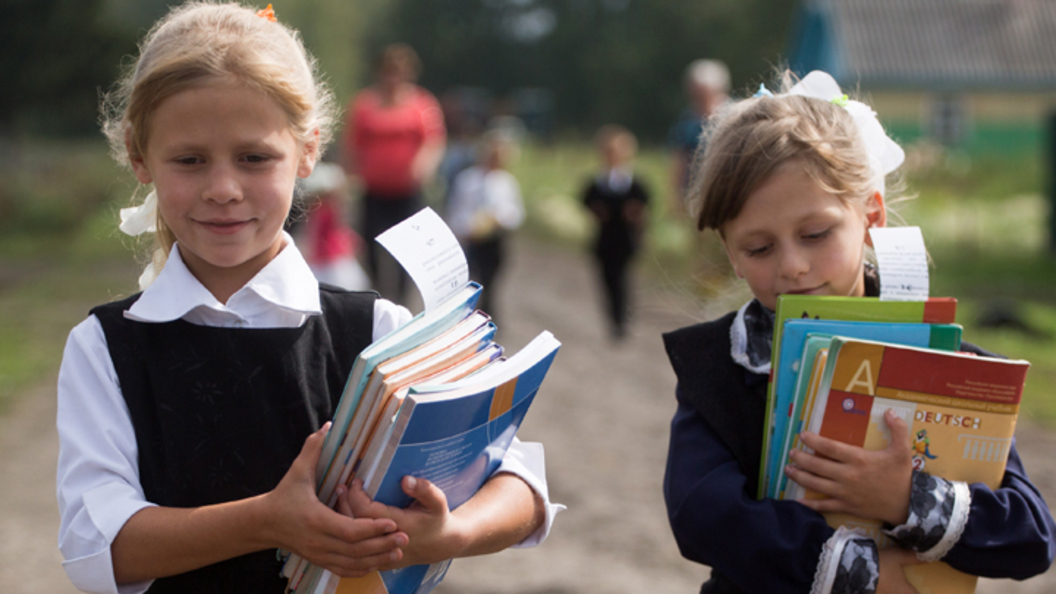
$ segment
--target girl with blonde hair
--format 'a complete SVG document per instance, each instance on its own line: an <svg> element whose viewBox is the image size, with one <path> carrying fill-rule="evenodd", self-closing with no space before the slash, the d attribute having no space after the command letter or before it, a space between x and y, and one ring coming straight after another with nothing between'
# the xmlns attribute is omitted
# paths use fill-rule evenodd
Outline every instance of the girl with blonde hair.
<svg viewBox="0 0 1056 594"><path fill-rule="evenodd" d="M239 5L194 2L173 9L147 35L135 65L108 100L106 129L119 160L129 165L138 181L153 188L142 205L123 211L121 229L131 235L153 232L157 246L136 296L97 307L70 334L59 376L57 421L60 443L57 484L61 521L59 541L67 574L79 589L91 592L284 592L277 549L290 551L343 577L541 542L557 509L548 502L540 446L515 442L503 464L469 503L451 512L442 491L426 480L405 480L404 489L417 503L404 511L370 503L357 484L341 491L336 512L317 499L315 470L326 430L354 360L362 348L409 320L410 312L373 294L320 286L283 226L290 212L296 180L310 175L330 134L333 104L296 32L276 20L271 10L257 12Z"/></svg>

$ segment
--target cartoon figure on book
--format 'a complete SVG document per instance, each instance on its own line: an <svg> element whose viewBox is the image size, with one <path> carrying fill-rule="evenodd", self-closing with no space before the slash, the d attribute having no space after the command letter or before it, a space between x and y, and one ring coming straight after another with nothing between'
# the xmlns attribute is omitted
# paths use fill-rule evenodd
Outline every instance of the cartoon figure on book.
<svg viewBox="0 0 1056 594"><path fill-rule="evenodd" d="M885 133L870 106L847 98L829 74L814 71L799 81L785 72L777 95L762 87L755 96L736 102L708 122L706 150L698 156L688 207L700 230L717 230L736 275L746 281L755 298L721 318L664 334L665 346L678 380L664 488L671 527L683 556L713 569L701 592L916 592L905 569L936 559L971 575L1023 579L1048 570L1056 550L1056 525L1042 497L1027 476L1012 439L999 485L957 482L913 470L915 450L908 424L890 409L877 417L891 437L886 447L867 449L805 431L799 437L805 448L793 450L784 472L790 481L821 496L796 500L759 498L764 436L768 430L767 387L779 295L836 296L849 304L875 302L880 288L877 268L865 261L871 228L883 228L887 222L885 178L901 164L904 152ZM884 523L884 537L895 544L881 547L863 533L845 527L831 528L824 515L842 513ZM870 420L854 398L833 398L834 407ZM966 342L959 349L985 357L996 356ZM924 455L936 450L922 435Z"/></svg>
<svg viewBox="0 0 1056 594"><path fill-rule="evenodd" d="M193 2L173 8L147 35L135 64L107 100L105 130L116 153L150 192L141 205L122 212L122 230L130 234L153 233L156 247L137 295L98 307L70 332L59 375L57 424L60 442L57 479L61 524L58 540L67 574L79 589L90 592L285 592L276 548L293 553L343 576L537 544L546 538L556 506L549 503L541 447L515 441L483 487L462 507L449 512L444 493L428 480L404 479L402 488L415 502L404 510L372 503L357 484L341 488L335 512L316 497L316 466L334 408L360 350L411 320L410 312L374 294L320 286L283 226L290 210L296 179L308 177L331 135L334 105L298 35L270 13L238 5Z"/></svg>

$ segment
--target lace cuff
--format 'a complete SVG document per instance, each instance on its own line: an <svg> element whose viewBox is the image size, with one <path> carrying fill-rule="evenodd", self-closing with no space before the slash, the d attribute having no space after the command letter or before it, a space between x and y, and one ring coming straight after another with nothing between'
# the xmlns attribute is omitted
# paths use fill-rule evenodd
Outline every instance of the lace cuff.
<svg viewBox="0 0 1056 594"><path fill-rule="evenodd" d="M824 545L810 594L875 594L879 576L878 551L875 542L859 530L840 527L836 532Z"/></svg>
<svg viewBox="0 0 1056 594"><path fill-rule="evenodd" d="M971 497L968 485L962 482L954 482L914 470L912 480L909 515L906 523L884 531L903 547L917 552L917 557L924 561L935 561L941 559L958 541L965 527L970 509Z"/></svg>

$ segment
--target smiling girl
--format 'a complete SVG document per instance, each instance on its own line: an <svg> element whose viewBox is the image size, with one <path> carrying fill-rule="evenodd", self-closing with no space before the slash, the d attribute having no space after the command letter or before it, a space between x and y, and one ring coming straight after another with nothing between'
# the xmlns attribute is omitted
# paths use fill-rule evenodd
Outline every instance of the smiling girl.
<svg viewBox="0 0 1056 594"><path fill-rule="evenodd" d="M406 510L371 507L378 517L350 517L353 502L363 508L365 496L357 487L342 492L336 512L315 497L315 469L326 429L356 355L367 345L410 319L410 312L371 293L354 293L319 285L283 226L290 212L296 179L309 176L330 134L333 104L296 32L275 21L273 15L232 4L191 3L174 9L149 32L133 69L111 97L105 128L120 162L128 164L140 183L154 187L142 205L122 212L122 230L133 235L153 231L157 248L136 296L98 307L70 333L59 376L57 421L60 443L57 492L61 518L59 541L67 574L79 589L91 592L284 592L276 549L288 550L343 576L538 543L546 536L555 509L548 500L540 445L514 442L503 464L469 503L449 512L443 492L425 480L403 482L416 504Z"/></svg>
<svg viewBox="0 0 1056 594"><path fill-rule="evenodd" d="M884 417L892 431L892 445L876 453L804 433L802 441L820 455L800 453L786 471L790 478L830 498L806 501L754 500L762 441L774 311L779 294L877 296L879 289L876 269L865 260L869 228L885 226L885 177L903 162L903 151L886 135L869 106L846 98L829 75L815 71L793 86L785 75L786 92L775 96L764 89L710 120L706 152L698 157L696 179L687 201L699 229L715 229L720 236L736 275L746 281L755 298L722 318L665 334L665 345L678 380L664 488L670 523L683 556L713 568L701 593L831 593L915 592L901 571L904 565L940 559L969 574L1022 579L1048 570L1056 549L1055 526L1046 504L1028 478L1013 444L1001 488L994 492L982 484L953 483L912 470L908 427L894 415ZM886 522L898 545L879 552L871 539L845 529L829 528L820 512L842 512ZM961 349L987 354L966 342Z"/></svg>

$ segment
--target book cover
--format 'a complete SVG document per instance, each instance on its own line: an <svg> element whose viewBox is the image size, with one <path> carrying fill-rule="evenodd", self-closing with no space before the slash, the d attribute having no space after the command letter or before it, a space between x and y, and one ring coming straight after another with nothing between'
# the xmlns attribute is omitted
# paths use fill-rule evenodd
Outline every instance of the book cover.
<svg viewBox="0 0 1056 594"><path fill-rule="evenodd" d="M411 475L429 480L442 489L452 510L468 500L499 466L545 377L561 343L548 332L543 332L510 359L495 362L482 371L450 384L411 387L388 429L377 432L385 444L376 460L364 460L357 475L364 480L365 491L377 501L404 508L412 502L399 485L403 477ZM415 566L377 573L353 580L347 579L334 580L327 572L322 572L317 582L335 586L321 591L344 593L427 594L441 581L451 561L447 561L439 564Z"/></svg>
<svg viewBox="0 0 1056 594"><path fill-rule="evenodd" d="M796 418L797 408L803 403L795 398L801 359L808 334L836 335L954 351L960 349L962 328L955 324L872 322L809 319L787 319L783 326L781 341L777 347L782 350L777 358L778 366L772 368L774 400L773 419L774 437L771 441L771 451L766 458L771 462L767 471L769 486L767 497L778 497L783 490L787 479L783 473L789 446L794 436L801 428L791 420Z"/></svg>
<svg viewBox="0 0 1056 594"><path fill-rule="evenodd" d="M775 439L774 414L774 371L780 366L780 347L785 321L791 319L842 320L884 322L919 322L935 324L954 324L956 311L956 300L952 298L931 298L921 301L883 301L878 298L792 295L782 295L778 297L772 341L771 374L767 392L766 418L768 425L764 429L757 498L763 498L770 490L768 469L770 464L771 441Z"/></svg>
<svg viewBox="0 0 1056 594"><path fill-rule="evenodd" d="M354 472L379 424L386 414L393 414L387 408L394 394L402 388L458 364L490 346L496 329L485 314L479 311L473 313L446 332L407 353L393 357L377 366L367 386L349 429L319 491L320 499L330 505L337 503L333 493L337 485L348 482L350 473Z"/></svg>
<svg viewBox="0 0 1056 594"><path fill-rule="evenodd" d="M317 467L321 488L332 485L332 476L344 477L355 470L357 476L387 476L385 470L424 477L423 468L399 467L399 437L419 439L424 432L435 431L437 437L460 429L458 411L457 403L490 389L489 430L484 430L487 440L473 439L463 448L483 444L486 451L501 459L559 345L548 332L549 350L526 350L507 360L501 359L502 349L490 341L495 326L483 329L487 336L476 340L473 336L434 347L420 347L454 326L473 312L482 287L468 280L468 266L457 239L436 213L426 208L376 238L405 268L421 292L426 311L364 350L354 364ZM371 574L359 579L341 579L291 554L282 570L289 579L286 590L299 594L397 594L426 594L442 580L451 561ZM455 472L465 480L447 487L449 503L460 497L470 498L487 478L484 474L475 488L459 491L458 485L472 485L474 472ZM425 400L451 403L448 418L430 412ZM411 388L426 382L435 386L420 403L411 397ZM475 471L490 467L476 456L471 467ZM446 457L450 465L462 461L455 452ZM510 361L533 361L522 370ZM463 387L470 392L456 395L454 389ZM458 433L438 439L458 440ZM522 389L531 396L515 399ZM423 418L429 429L416 428ZM461 433L475 433L462 424ZM533 369L543 369L538 375L528 372ZM406 402L408 412L400 416ZM441 485L443 476L433 478ZM510 408L503 412L507 400Z"/></svg>
<svg viewBox="0 0 1056 594"><path fill-rule="evenodd" d="M421 312L405 324L368 346L356 358L332 419L332 425L325 438L316 471L320 500L329 504L333 499L333 492L344 470L344 462L348 459L368 421L367 417L374 404L369 398L375 394L367 394L367 388L376 368L390 359L403 355L442 336L474 313L482 288L478 283L470 281L432 310ZM291 580L291 590L301 584L309 564L297 555L288 553L281 574ZM360 406L366 394L368 402L364 406Z"/></svg>
<svg viewBox="0 0 1056 594"><path fill-rule="evenodd" d="M788 449L794 447L798 440L799 433L805 425L805 415L811 410L817 393L832 336L812 333L807 335L798 366L804 373L798 373L793 397L792 412L793 417L788 424L788 436L789 442L780 460L781 469L788 463ZM780 481L773 498L783 499L787 484L787 478L782 471Z"/></svg>
<svg viewBox="0 0 1056 594"><path fill-rule="evenodd" d="M832 342L809 429L823 436L873 450L886 448L891 438L882 414L890 408L909 425L914 451L914 467L937 476L970 483L981 482L994 489L1000 485L1012 440L1029 362L980 357L973 355L836 337ZM906 576L919 591L937 594L974 592L976 577L958 572L942 562L906 567ZM826 518L831 525L850 525L864 529L883 547L893 544L880 530L880 523L830 513ZM799 488L791 497L812 495Z"/></svg>
<svg viewBox="0 0 1056 594"><path fill-rule="evenodd" d="M331 428L326 436L317 469L320 486L347 431L352 416L357 409L362 392L374 369L378 364L394 355L411 349L437 336L474 311L482 289L479 284L471 281L435 309L419 313L406 324L368 346L356 359L334 415Z"/></svg>

